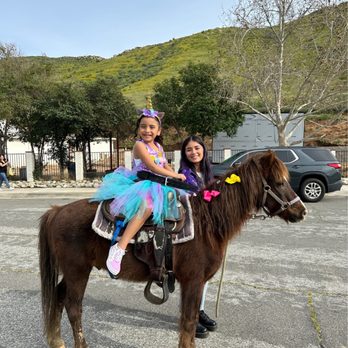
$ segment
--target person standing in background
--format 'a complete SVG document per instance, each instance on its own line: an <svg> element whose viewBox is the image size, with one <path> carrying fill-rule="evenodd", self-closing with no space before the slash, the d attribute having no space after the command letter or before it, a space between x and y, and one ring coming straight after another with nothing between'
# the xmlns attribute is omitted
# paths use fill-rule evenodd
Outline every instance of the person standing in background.
<svg viewBox="0 0 348 348"><path fill-rule="evenodd" d="M3 154L0 154L0 190L4 181L6 186L9 190L13 190L13 187L11 187L9 181L7 177L7 167L9 164L9 163Z"/></svg>
<svg viewBox="0 0 348 348"><path fill-rule="evenodd" d="M185 182L196 188L194 192L197 192L205 187L213 178L210 163L208 159L208 155L205 144L201 138L193 135L185 139L181 148L181 158L179 172L185 175L186 179ZM204 338L208 337L209 333L208 331L215 331L217 328L217 323L208 316L204 311L205 301L208 286L208 282L205 282L199 310L199 319L196 328L196 338Z"/></svg>

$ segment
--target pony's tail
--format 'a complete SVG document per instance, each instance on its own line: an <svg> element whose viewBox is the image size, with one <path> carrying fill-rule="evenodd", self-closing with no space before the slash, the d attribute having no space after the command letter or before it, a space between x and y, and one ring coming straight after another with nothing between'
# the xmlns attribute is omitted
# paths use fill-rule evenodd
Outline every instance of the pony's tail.
<svg viewBox="0 0 348 348"><path fill-rule="evenodd" d="M39 260L40 268L41 290L41 297L44 327L44 331L47 336L50 336L59 323L57 322L59 316L58 307L58 290L57 285L58 281L59 269L52 247L49 242L50 238L49 231L49 227L53 217L57 214L57 208L53 208L49 210L41 217L39 235Z"/></svg>

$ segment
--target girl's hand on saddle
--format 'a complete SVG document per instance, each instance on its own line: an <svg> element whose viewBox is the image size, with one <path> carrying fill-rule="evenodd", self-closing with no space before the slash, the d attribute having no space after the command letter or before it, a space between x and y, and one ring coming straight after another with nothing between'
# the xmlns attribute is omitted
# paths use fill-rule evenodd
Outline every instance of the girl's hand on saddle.
<svg viewBox="0 0 348 348"><path fill-rule="evenodd" d="M186 176L185 175L180 173L181 174L175 174L177 175L173 178L183 181L187 180L186 179Z"/></svg>

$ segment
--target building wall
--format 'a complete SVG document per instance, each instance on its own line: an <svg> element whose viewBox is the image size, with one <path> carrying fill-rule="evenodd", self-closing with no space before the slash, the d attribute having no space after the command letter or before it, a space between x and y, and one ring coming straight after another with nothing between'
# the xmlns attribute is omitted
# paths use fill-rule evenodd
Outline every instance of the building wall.
<svg viewBox="0 0 348 348"><path fill-rule="evenodd" d="M29 143L25 143L15 140L17 141L11 141L7 142L8 154L24 153L28 151L31 151L30 145Z"/></svg>
<svg viewBox="0 0 348 348"><path fill-rule="evenodd" d="M213 150L234 149L248 149L265 147L270 146L278 146L278 135L276 127L272 123L258 115L254 114L245 114L245 120L242 126L238 128L237 133L232 137L228 137L225 132L219 132L213 140ZM295 143L299 146L303 146L304 128L304 121L298 126L289 140L290 143ZM286 129L291 129L294 123L290 122Z"/></svg>
<svg viewBox="0 0 348 348"><path fill-rule="evenodd" d="M31 150L30 144L16 140L14 141L9 141L7 144L8 150L8 154L15 154L24 153ZM101 139L91 143L91 152L109 152L110 148L108 140ZM47 151L49 148L48 146Z"/></svg>

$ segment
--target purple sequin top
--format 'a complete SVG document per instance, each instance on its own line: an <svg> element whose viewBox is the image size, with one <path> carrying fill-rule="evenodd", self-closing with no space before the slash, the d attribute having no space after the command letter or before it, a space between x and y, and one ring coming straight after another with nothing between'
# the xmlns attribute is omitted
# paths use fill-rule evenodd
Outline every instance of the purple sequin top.
<svg viewBox="0 0 348 348"><path fill-rule="evenodd" d="M152 148L142 140L136 140L144 143L148 151L150 156L154 161L154 163L163 168L167 161L165 157L165 154L162 147L159 143L155 142L156 147L160 150L158 151L157 151ZM141 160L142 159L133 159L132 166L132 170L136 172L143 170L150 171L146 166Z"/></svg>

